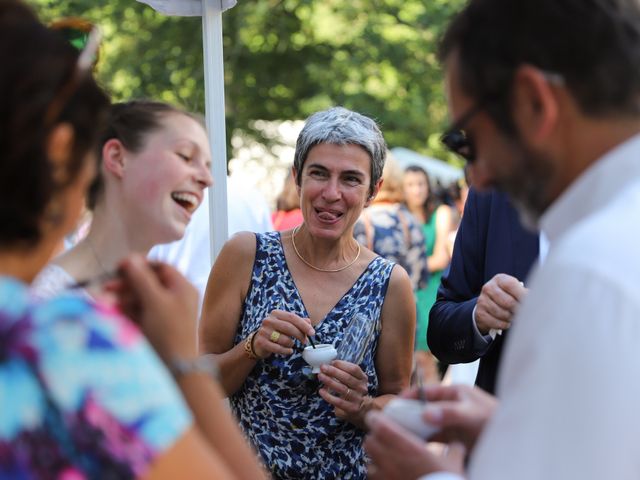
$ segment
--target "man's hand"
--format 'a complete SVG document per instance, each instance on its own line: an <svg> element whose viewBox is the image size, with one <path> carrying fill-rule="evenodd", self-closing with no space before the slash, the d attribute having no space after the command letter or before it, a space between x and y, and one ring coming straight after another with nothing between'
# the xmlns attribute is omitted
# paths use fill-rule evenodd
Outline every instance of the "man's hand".
<svg viewBox="0 0 640 480"><path fill-rule="evenodd" d="M518 306L528 291L518 279L506 274L497 274L483 286L480 294L477 300L475 312L475 319L478 329L483 335L487 335L490 330L505 330L511 327L512 318Z"/></svg>
<svg viewBox="0 0 640 480"><path fill-rule="evenodd" d="M426 405L423 412L423 419L426 423L439 427L439 431L428 440L445 443L460 442L466 447L467 451L471 452L486 423L490 419L498 405L497 399L493 396L476 387L472 387L465 385L453 385L449 386L431 385L423 388L424 395L426 399ZM418 392L414 389L402 395L415 398Z"/></svg>
<svg viewBox="0 0 640 480"><path fill-rule="evenodd" d="M368 470L368 478L374 480L380 479L389 480L413 480L427 474L439 471L447 471L462 475L464 470L465 447L459 443L454 443L444 450L444 454L438 455L427 449L425 442L395 423L383 414L378 412L372 412L366 416L369 430L364 446L371 460Z"/></svg>

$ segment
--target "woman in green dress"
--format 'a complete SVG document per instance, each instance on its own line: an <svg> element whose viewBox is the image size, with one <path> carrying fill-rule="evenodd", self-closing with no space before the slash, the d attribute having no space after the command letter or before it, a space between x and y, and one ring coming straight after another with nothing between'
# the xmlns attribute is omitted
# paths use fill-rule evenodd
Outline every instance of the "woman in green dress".
<svg viewBox="0 0 640 480"><path fill-rule="evenodd" d="M431 187L429 176L425 170L418 166L409 166L404 173L403 185L406 205L410 211L422 225L428 257L427 264L431 276L426 287L417 291L416 295L417 299L416 363L421 366L427 377L435 370L435 363L427 345L426 335L429 315L430 310L435 301L443 270L447 267L450 261L450 251L448 247L449 235L453 228L453 211L449 206L440 202Z"/></svg>

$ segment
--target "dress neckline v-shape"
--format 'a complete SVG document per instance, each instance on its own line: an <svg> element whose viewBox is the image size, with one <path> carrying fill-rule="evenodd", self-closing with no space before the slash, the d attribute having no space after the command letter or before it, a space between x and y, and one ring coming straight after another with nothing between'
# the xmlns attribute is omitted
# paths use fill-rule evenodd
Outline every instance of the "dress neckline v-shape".
<svg viewBox="0 0 640 480"><path fill-rule="evenodd" d="M381 257L377 255L367 264L365 269L361 272L353 283L340 297L335 304L331 307L317 323L313 324L315 330L324 324L326 319L337 309L348 295L358 286L362 283L366 273L370 270L376 261ZM286 274L304 311L305 318L310 318L308 310L297 284L289 267L285 252L282 233L279 232L279 244L283 260L283 269L286 270ZM360 294L356 297L359 298Z"/></svg>

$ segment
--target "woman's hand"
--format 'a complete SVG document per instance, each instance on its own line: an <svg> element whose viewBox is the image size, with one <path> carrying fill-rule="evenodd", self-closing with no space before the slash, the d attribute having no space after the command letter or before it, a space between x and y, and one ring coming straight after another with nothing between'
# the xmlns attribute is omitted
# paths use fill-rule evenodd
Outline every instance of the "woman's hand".
<svg viewBox="0 0 640 480"><path fill-rule="evenodd" d="M368 377L359 366L350 362L339 360L335 360L330 364L322 365L318 378L325 386L320 389L319 393L324 400L334 406L334 411L337 417L357 424L362 424L363 418L362 406L366 401L368 394Z"/></svg>
<svg viewBox="0 0 640 480"><path fill-rule="evenodd" d="M273 310L263 321L260 327L253 338L253 350L256 356L261 359L267 358L273 354L290 355L293 353L293 347L295 339L299 340L303 346L306 344L308 336L315 335L315 331L311 325L310 319L301 317L293 313L280 310Z"/></svg>
<svg viewBox="0 0 640 480"><path fill-rule="evenodd" d="M117 295L119 305L124 314L139 325L146 337L161 357L166 361L175 357L186 358L197 358L197 342L196 338L198 302L198 291L174 268L166 264L154 263L152 267L145 257L135 254L126 258L121 264L119 270L120 278L110 283L107 288Z"/></svg>

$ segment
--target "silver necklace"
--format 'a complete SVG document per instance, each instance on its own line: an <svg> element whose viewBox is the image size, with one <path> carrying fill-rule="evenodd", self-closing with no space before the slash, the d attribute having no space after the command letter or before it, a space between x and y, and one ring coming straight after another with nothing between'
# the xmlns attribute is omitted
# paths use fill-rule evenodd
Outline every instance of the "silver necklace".
<svg viewBox="0 0 640 480"><path fill-rule="evenodd" d="M301 261L309 267L317 271L328 273L334 273L342 271L352 266L359 259L361 252L361 247L359 242L357 242L357 253L354 259L346 265L340 268L336 269L325 269L317 267L313 265L303 258L298 249L295 242L295 235L298 233L300 226L294 228L292 235L292 242L293 248L296 254Z"/></svg>

